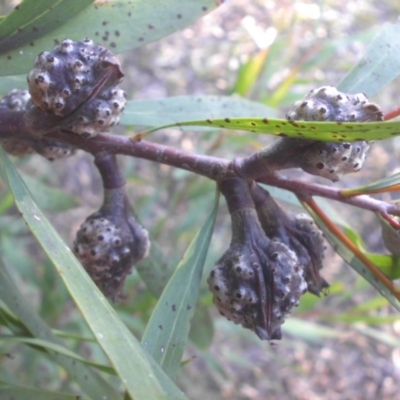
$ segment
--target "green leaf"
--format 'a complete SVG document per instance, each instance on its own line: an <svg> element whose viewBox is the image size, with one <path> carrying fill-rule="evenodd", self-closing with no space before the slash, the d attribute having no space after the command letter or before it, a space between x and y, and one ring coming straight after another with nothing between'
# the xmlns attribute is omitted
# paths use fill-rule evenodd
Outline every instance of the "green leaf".
<svg viewBox="0 0 400 400"><path fill-rule="evenodd" d="M136 400L159 399L185 399L184 395L168 378L153 359L141 348L140 344L123 323L111 306L89 277L83 268L52 226L38 208L18 173L2 149L0 149L3 168L18 207L30 229L53 262L55 267L59 273L93 333L114 367L130 395Z"/></svg>
<svg viewBox="0 0 400 400"><path fill-rule="evenodd" d="M136 268L147 287L155 297L159 298L171 275L172 275L173 271L170 267L167 259L160 249L156 241L151 240L151 245L148 257L136 265Z"/></svg>
<svg viewBox="0 0 400 400"><path fill-rule="evenodd" d="M49 327L41 318L32 307L30 303L22 296L20 291L16 286L5 268L2 260L0 257L0 298L24 325L24 331L29 333L36 338L58 346L63 346L62 341L54 335ZM93 398L101 398L105 395L110 399L116 399L120 398L119 394L104 380L90 368L58 352L48 351L54 360L66 370L70 379L78 383L83 391ZM8 323L7 325L14 333L21 334L21 327L11 321L13 317L5 310L0 313Z"/></svg>
<svg viewBox="0 0 400 400"><path fill-rule="evenodd" d="M364 254L383 272L386 276L392 280L400 279L400 257L397 255L392 256L387 254L378 254L366 252ZM400 243L400 239L399 241L398 243Z"/></svg>
<svg viewBox="0 0 400 400"><path fill-rule="evenodd" d="M0 96L2 97L9 93L10 91L14 89L27 90L27 81L26 74L22 74L24 75L6 76L0 76ZM0 64L1 66L1 62L0 60Z"/></svg>
<svg viewBox="0 0 400 400"><path fill-rule="evenodd" d="M46 35L52 31L57 29L67 21L72 19L95 0L81 0L77 1L65 0L25 0L20 4L5 18L0 23L0 54L5 54L11 51L27 45L31 45L35 41Z"/></svg>
<svg viewBox="0 0 400 400"><path fill-rule="evenodd" d="M390 252L396 256L400 256L400 230L395 228L387 221L378 214L376 214L379 220L381 226L382 232L382 238L385 246Z"/></svg>
<svg viewBox="0 0 400 400"><path fill-rule="evenodd" d="M392 175L366 185L355 188L341 190L341 194L345 196L355 195L362 194L368 194L375 193L379 191L383 191L400 184L400 173L396 173Z"/></svg>
<svg viewBox="0 0 400 400"><path fill-rule="evenodd" d="M323 325L297 318L291 317L282 325L282 329L284 333L289 334L297 338L308 341L313 342L320 342L328 338L340 338L344 336L344 333L332 328Z"/></svg>
<svg viewBox="0 0 400 400"><path fill-rule="evenodd" d="M11 399L20 400L77 400L77 396L75 394L71 394L59 392L45 390L32 387L12 385L4 382L0 382L0 400L13 400Z"/></svg>
<svg viewBox="0 0 400 400"><path fill-rule="evenodd" d="M62 190L48 185L42 182L38 179L30 176L26 174L21 174L25 183L32 194L36 202L39 206L42 209L49 212L60 212L68 210L76 206L81 202L78 198L74 196L69 194Z"/></svg>
<svg viewBox="0 0 400 400"><path fill-rule="evenodd" d="M213 319L212 318L209 311L209 307L200 303L196 308L194 316L191 325L189 336L190 340L201 350L207 350L211 344L213 339L214 331Z"/></svg>
<svg viewBox="0 0 400 400"><path fill-rule="evenodd" d="M260 73L261 74L268 55L269 55L269 49L263 49L258 52L253 56L244 64L243 64L239 70L237 78L233 92L242 96L248 95L251 90L254 86L256 82L260 77Z"/></svg>
<svg viewBox="0 0 400 400"><path fill-rule="evenodd" d="M380 140L400 135L400 121L374 122L355 123L351 122L342 123L334 122L300 121L295 122L281 119L262 118L234 118L227 112L225 118L221 119L210 119L204 120L182 121L171 124L160 126L142 133L142 135L146 135L161 129L173 127L198 126L218 129L239 130L273 135L333 142L369 140Z"/></svg>
<svg viewBox="0 0 400 400"><path fill-rule="evenodd" d="M400 45L398 38L400 35L400 20L397 20L395 24L389 23L385 24L382 29L370 43L363 57L360 61L343 79L338 86L338 89L347 93L357 93L362 92L369 96L373 96L387 84L400 74Z"/></svg>
<svg viewBox="0 0 400 400"><path fill-rule="evenodd" d="M110 0L108 1L97 1L86 8L73 18L67 20L59 16L65 23L56 30L52 31L44 37L36 40L15 50L3 54L0 58L0 75L12 75L26 73L31 69L36 55L42 51L49 51L59 42L66 38L74 40L81 40L88 37L98 44L106 46L115 53L120 53L160 39L174 32L182 29L218 6L221 1L209 0L120 0ZM80 4L83 0L65 0L65 2L74 6ZM39 0L33 0L29 3L34 3Z"/></svg>
<svg viewBox="0 0 400 400"><path fill-rule="evenodd" d="M191 243L164 290L152 315L142 339L142 345L162 367L171 378L175 377L178 371L190 329L190 321L193 316L197 301L202 272L213 230L218 208L218 196L217 194L213 210Z"/></svg>
<svg viewBox="0 0 400 400"><path fill-rule="evenodd" d="M179 96L165 99L130 101L126 105L124 112L121 117L120 123L124 125L134 125L154 127L161 125L177 123L183 119L191 120L221 118L225 118L228 114L232 117L258 117L260 116L271 117L275 114L274 110L260 103L248 100L240 97L218 96Z"/></svg>
<svg viewBox="0 0 400 400"><path fill-rule="evenodd" d="M60 345L47 341L35 338L24 337L10 336L0 336L0 343L7 344L17 344L21 343L30 346L34 346L35 348L39 348L60 354L83 363L94 367L100 371L105 372L109 374L116 375L115 371L112 367L94 362L82 357Z"/></svg>
<svg viewBox="0 0 400 400"><path fill-rule="evenodd" d="M400 301L373 275L365 264L349 250L345 244L332 234L328 227L315 215L310 208L306 207L307 209L323 232L325 237L336 252L338 254L357 272L363 277L384 297L400 312Z"/></svg>

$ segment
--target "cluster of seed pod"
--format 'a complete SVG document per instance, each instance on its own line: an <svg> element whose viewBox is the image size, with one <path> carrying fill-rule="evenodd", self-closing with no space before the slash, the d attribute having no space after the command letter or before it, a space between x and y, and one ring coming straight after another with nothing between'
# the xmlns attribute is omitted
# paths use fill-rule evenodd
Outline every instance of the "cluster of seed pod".
<svg viewBox="0 0 400 400"><path fill-rule="evenodd" d="M315 226L302 216L289 216L269 196L267 205L265 201L269 194L262 189L239 178L231 178L220 182L220 188L227 201L232 221L232 237L230 247L219 260L211 272L207 282L213 295L213 300L220 313L230 320L252 330L263 340L281 339L281 327L286 317L299 303L300 296L308 290L317 295L329 285L318 275L322 265L324 246L321 234Z"/></svg>
<svg viewBox="0 0 400 400"><path fill-rule="evenodd" d="M124 109L126 102L125 94L117 85L123 77L118 59L105 47L94 44L92 40L88 39L78 42L67 39L58 44L51 52L42 52L36 58L34 67L28 75L28 84L34 105L45 112L58 118L58 124L65 129L88 138L108 131L119 122L119 115ZM32 113L31 118L34 118L36 114Z"/></svg>
<svg viewBox="0 0 400 400"><path fill-rule="evenodd" d="M26 138L14 138L1 139L0 143L1 143L6 152L18 157L23 157L35 152L41 155L51 161L58 159L69 157L75 153L75 148L70 145L55 141L55 140L30 136ZM13 111L27 111L33 107L33 105L30 94L27 90L20 90L14 89L0 100L0 107L5 107Z"/></svg>

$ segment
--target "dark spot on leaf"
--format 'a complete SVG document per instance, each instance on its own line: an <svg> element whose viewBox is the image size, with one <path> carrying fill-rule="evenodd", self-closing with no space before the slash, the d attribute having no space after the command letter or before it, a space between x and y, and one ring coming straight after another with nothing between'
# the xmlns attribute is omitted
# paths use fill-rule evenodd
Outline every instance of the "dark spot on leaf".
<svg viewBox="0 0 400 400"><path fill-rule="evenodd" d="M186 308L187 310L191 310L192 308L193 307L188 304Z"/></svg>
<svg viewBox="0 0 400 400"><path fill-rule="evenodd" d="M172 311L175 312L176 310L176 306L174 303L171 307Z"/></svg>
<svg viewBox="0 0 400 400"><path fill-rule="evenodd" d="M150 24L148 25L148 29L152 30L153 28L154 30L154 26Z"/></svg>
<svg viewBox="0 0 400 400"><path fill-rule="evenodd" d="M203 6L202 9L202 11L206 12L207 11L207 7L205 6Z"/></svg>
<svg viewBox="0 0 400 400"><path fill-rule="evenodd" d="M265 118L261 121L265 124L268 124L269 122L267 118Z"/></svg>
<svg viewBox="0 0 400 400"><path fill-rule="evenodd" d="M207 123L212 124L213 123L212 120L208 119L206 121Z"/></svg>
<svg viewBox="0 0 400 400"><path fill-rule="evenodd" d="M118 36L116 37L120 36L120 32L117 30L113 33L115 33L115 36Z"/></svg>
<svg viewBox="0 0 400 400"><path fill-rule="evenodd" d="M181 14L177 14L177 18L180 19L182 18L182 15Z"/></svg>
<svg viewBox="0 0 400 400"><path fill-rule="evenodd" d="M144 41L144 38L143 37L139 37L138 40L140 42Z"/></svg>
<svg viewBox="0 0 400 400"><path fill-rule="evenodd" d="M231 121L229 118L225 118L225 122L230 123Z"/></svg>
<svg viewBox="0 0 400 400"><path fill-rule="evenodd" d="M163 328L163 326L162 325L158 325L159 329L162 330Z"/></svg>
<svg viewBox="0 0 400 400"><path fill-rule="evenodd" d="M255 122L251 122L249 123L253 126L257 126Z"/></svg>
<svg viewBox="0 0 400 400"><path fill-rule="evenodd" d="M114 42L112 42L108 45L112 48L116 48L116 43Z"/></svg>
<svg viewBox="0 0 400 400"><path fill-rule="evenodd" d="M104 26L106 26L108 23L108 21L103 21L102 24Z"/></svg>

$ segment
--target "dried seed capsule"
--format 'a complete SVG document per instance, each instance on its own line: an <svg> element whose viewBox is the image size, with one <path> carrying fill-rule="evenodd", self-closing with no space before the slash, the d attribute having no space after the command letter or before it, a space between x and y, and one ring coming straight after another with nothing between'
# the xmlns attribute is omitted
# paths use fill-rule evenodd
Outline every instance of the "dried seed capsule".
<svg viewBox="0 0 400 400"><path fill-rule="evenodd" d="M281 338L281 329L285 316L291 312L292 308L298 305L300 296L306 291L307 286L295 252L283 243L277 240L269 240L261 228L246 182L236 178L226 180L220 184L221 190L227 201L230 210L232 223L232 240L229 248L211 272L208 281L209 287L213 294L213 300L220 313L230 320L254 331L261 339L272 340Z"/></svg>
<svg viewBox="0 0 400 400"><path fill-rule="evenodd" d="M11 110L16 111L25 111L29 109L32 105L30 98L29 92L25 90L20 90L14 89L5 96L0 100L0 107L5 107ZM34 150L32 146L32 142L29 140L25 140L8 138L6 139L1 139L0 142L6 152L12 155L19 157L23 157L31 154Z"/></svg>
<svg viewBox="0 0 400 400"><path fill-rule="evenodd" d="M7 139L2 139L0 142L8 153L18 157L22 157L30 154L35 151L39 154L51 161L68 157L74 154L76 149L70 145L61 143L54 140L34 137L29 138ZM4 106L14 111L26 111L34 107L29 92L25 90L20 90L14 89L2 99L0 101L0 107Z"/></svg>
<svg viewBox="0 0 400 400"><path fill-rule="evenodd" d="M148 233L135 219L131 213L124 187L105 191L105 198L103 206L96 212L88 217L78 230L76 239L73 246L74 252L92 279L105 295L115 301L121 292L124 281L131 272L134 264L147 257L150 246Z"/></svg>
<svg viewBox="0 0 400 400"><path fill-rule="evenodd" d="M37 138L33 143L34 150L39 154L44 157L51 161L52 161L69 157L76 153L76 148L68 144L63 143L50 139L41 138Z"/></svg>
<svg viewBox="0 0 400 400"><path fill-rule="evenodd" d="M330 286L320 275L320 271L323 266L324 251L326 246L322 233L311 218L307 214L301 213L286 213L267 191L255 183L251 185L251 192L262 228L266 234L271 239L277 239L283 242L296 253L299 263L304 271L304 277L307 283L308 291L318 296L323 291Z"/></svg>
<svg viewBox="0 0 400 400"><path fill-rule="evenodd" d="M67 39L58 44L51 52L42 52L37 56L33 70L28 75L28 83L33 103L41 109L60 118L59 123L65 128L88 137L107 131L119 121L119 114L123 111L126 101L124 94L116 85L120 82L123 76L118 59L107 48L94 44L89 38L77 43Z"/></svg>
<svg viewBox="0 0 400 400"><path fill-rule="evenodd" d="M289 121L303 120L308 121L326 121L349 122L383 121L383 113L377 105L368 101L367 97L363 94L348 94L342 93L332 86L324 86L317 89L312 90L301 100L295 103L287 115ZM301 144L302 150L298 152L293 152L294 157L291 161L294 165L301 168L308 173L336 181L346 174L359 171L364 163L369 146L369 142L364 141L335 143L308 141L308 145ZM300 140L285 138L284 142L293 147L298 144Z"/></svg>

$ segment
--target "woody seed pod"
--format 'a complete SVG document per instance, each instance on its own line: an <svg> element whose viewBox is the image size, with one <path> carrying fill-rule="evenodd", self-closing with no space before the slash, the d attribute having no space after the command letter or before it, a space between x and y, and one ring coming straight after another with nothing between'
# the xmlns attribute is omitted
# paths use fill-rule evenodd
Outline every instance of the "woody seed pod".
<svg viewBox="0 0 400 400"><path fill-rule="evenodd" d="M288 121L296 121L300 120L311 121L362 122L371 121L383 121L383 113L377 105L368 101L367 97L363 94L347 94L340 92L332 86L323 86L309 92L303 99L295 103L287 115ZM366 154L369 148L369 142L365 141L335 143L312 141L308 141L307 145L302 141L296 139L284 138L283 141L292 147L293 158L290 163L311 174L320 176L335 181L339 180L343 175L360 170L365 160ZM302 151L293 152L293 147L301 142Z"/></svg>
<svg viewBox="0 0 400 400"><path fill-rule="evenodd" d="M267 236L271 239L276 239L282 241L296 253L299 263L304 271L304 277L307 283L307 287L308 291L318 296L324 290L329 287L328 283L319 275L323 265L324 252L326 247L322 233L311 218L307 215L303 213L286 213L267 191L257 184L253 183L251 186L251 192L256 208L261 226Z"/></svg>
<svg viewBox="0 0 400 400"><path fill-rule="evenodd" d="M220 185L221 190L225 197L231 214L232 226L232 240L229 248L216 264L208 279L209 287L213 294L213 300L220 313L230 320L252 330L263 340L281 339L281 329L285 316L291 312L292 308L298 305L300 296L306 291L307 285L303 277L303 271L300 267L295 252L283 243L277 240L269 240L261 228L246 182L238 178L224 180Z"/></svg>
<svg viewBox="0 0 400 400"><path fill-rule="evenodd" d="M123 111L126 101L124 92L116 87L123 77L118 59L106 48L95 44L89 38L77 43L67 39L58 44L51 52L42 52L37 56L33 70L28 75L28 83L33 103L42 110L59 118L58 123L66 129L86 137L90 137L107 131L119 122L119 114ZM37 113L31 112L31 118L37 121Z"/></svg>

